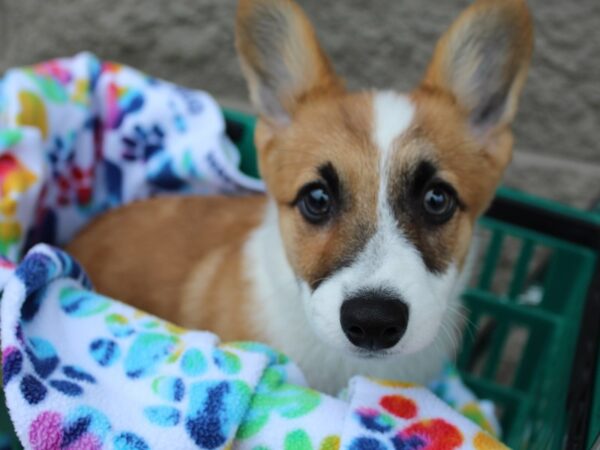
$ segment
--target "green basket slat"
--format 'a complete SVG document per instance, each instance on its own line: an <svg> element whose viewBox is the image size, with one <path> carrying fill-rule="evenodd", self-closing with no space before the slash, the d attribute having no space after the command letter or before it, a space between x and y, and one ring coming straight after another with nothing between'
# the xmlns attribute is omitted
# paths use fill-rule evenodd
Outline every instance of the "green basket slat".
<svg viewBox="0 0 600 450"><path fill-rule="evenodd" d="M574 253L559 248L553 256L547 273L544 278L544 294L542 305L545 309L555 311L579 321L581 311L591 279L595 262L595 255L588 256Z"/></svg>
<svg viewBox="0 0 600 450"><path fill-rule="evenodd" d="M556 325L561 323L563 319L560 315L539 308L535 306L513 304L502 300L500 297L488 292L475 289L468 289L463 296L468 306L479 304L483 305L490 314L499 319L504 319L525 324L532 323L552 324Z"/></svg>
<svg viewBox="0 0 600 450"><path fill-rule="evenodd" d="M482 376L487 379L493 379L498 369L501 359L502 352L504 348L509 330L509 325L505 322L496 323L496 327L494 331L492 343L484 368L482 372Z"/></svg>
<svg viewBox="0 0 600 450"><path fill-rule="evenodd" d="M501 197L540 208L546 209L567 217L580 220L600 226L600 214L598 210L590 212L578 209L552 200L539 197L514 189L503 186L498 189L497 195ZM600 211L600 203L598 207Z"/></svg>
<svg viewBox="0 0 600 450"><path fill-rule="evenodd" d="M457 365L460 369L467 370L470 365L472 352L474 347L478 323L481 318L481 312L475 308L470 310L464 329L462 340L461 350L457 358Z"/></svg>
<svg viewBox="0 0 600 450"><path fill-rule="evenodd" d="M523 290L523 287L528 275L528 269L533 255L534 245L533 241L530 239L525 239L522 244L518 259L513 270L513 276L509 287L508 296L511 299L517 299Z"/></svg>
<svg viewBox="0 0 600 450"><path fill-rule="evenodd" d="M511 387L501 385L492 381L483 379L465 371L460 371L461 376L465 383L471 387L476 393L487 393L481 397L497 400L501 405L512 403L520 403L527 398L527 393L523 392Z"/></svg>
<svg viewBox="0 0 600 450"><path fill-rule="evenodd" d="M550 338L551 331L557 327L529 326L529 336L522 353L520 361L513 380L513 385L520 389L529 389L533 381L537 380L536 376L540 368L540 362L548 351L544 345Z"/></svg>
<svg viewBox="0 0 600 450"><path fill-rule="evenodd" d="M522 448L528 450L538 450L561 449L563 448L564 432L564 428L559 422L547 422L541 421L537 423L538 426L529 433L527 445L523 445Z"/></svg>
<svg viewBox="0 0 600 450"><path fill-rule="evenodd" d="M254 133L256 125L256 118L245 113L230 109L223 109L223 113L226 120L234 122L240 126L242 132L240 137L234 142L240 151L240 170L247 175L256 178L260 178L258 162L254 144Z"/></svg>
<svg viewBox="0 0 600 450"><path fill-rule="evenodd" d="M510 236L522 239L528 239L533 241L538 245L552 249L560 249L573 252L579 254L595 257L596 253L593 250L578 244L569 242L529 229L525 228L509 223L500 221L493 218L484 216L479 221L480 225L484 228L490 229L492 231L500 231Z"/></svg>
<svg viewBox="0 0 600 450"><path fill-rule="evenodd" d="M594 396L592 409L590 421L590 427L588 431L588 448L591 448L597 439L600 445L600 353L597 357L597 364L595 381L594 388Z"/></svg>
<svg viewBox="0 0 600 450"><path fill-rule="evenodd" d="M523 399L518 405L510 419L510 425L503 436L503 440L505 444L514 449L522 448L524 440L528 437L526 433L530 423L529 420L532 407L532 399L528 396Z"/></svg>
<svg viewBox="0 0 600 450"><path fill-rule="evenodd" d="M479 289L489 290L493 280L505 237L505 233L500 230L494 230L487 249L480 278L478 285Z"/></svg>
<svg viewBox="0 0 600 450"><path fill-rule="evenodd" d="M567 391L568 391L570 370L572 365L572 359L561 353L562 347L561 343L567 336L568 326L558 331L553 339L539 344L547 347L547 352L540 365L541 373L536 375L541 382L537 383L536 389L528 388L534 399L533 409L529 421L536 425L531 437L530 448L535 449L556 449L561 448L565 427ZM556 362L560 358L560 363Z"/></svg>

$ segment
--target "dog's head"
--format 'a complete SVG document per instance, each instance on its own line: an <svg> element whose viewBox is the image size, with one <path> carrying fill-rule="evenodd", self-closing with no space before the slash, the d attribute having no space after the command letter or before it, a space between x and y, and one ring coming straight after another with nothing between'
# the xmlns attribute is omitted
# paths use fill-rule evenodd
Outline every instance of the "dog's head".
<svg viewBox="0 0 600 450"><path fill-rule="evenodd" d="M478 0L464 12L439 41L423 81L409 94L386 91L347 92L319 45L309 21L292 0L240 0L237 19L237 45L252 100L260 115L256 136L261 173L277 206L280 230L288 260L303 287L305 307L309 321L324 341L359 355L374 356L416 352L432 342L438 332L457 278L464 265L475 221L487 207L512 155L511 125L526 75L532 49L532 26L528 10L523 0Z"/></svg>

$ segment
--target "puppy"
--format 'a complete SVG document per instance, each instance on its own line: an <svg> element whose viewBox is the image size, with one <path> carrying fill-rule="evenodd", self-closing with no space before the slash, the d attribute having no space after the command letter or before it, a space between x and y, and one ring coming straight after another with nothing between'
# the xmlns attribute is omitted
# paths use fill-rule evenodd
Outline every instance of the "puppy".
<svg viewBox="0 0 600 450"><path fill-rule="evenodd" d="M348 92L328 61L306 16L292 0L240 0L237 16L237 47L253 103L259 115L255 141L268 195L238 198L155 198L110 211L91 224L67 248L82 263L99 291L185 327L211 330L225 340L257 340L270 344L298 362L313 387L335 394L355 373L425 383L437 375L445 359L454 352L458 302L474 225L489 204L511 157L513 138L510 130L532 53L532 23L523 0L476 0L440 39L422 82L410 93L368 90Z"/></svg>

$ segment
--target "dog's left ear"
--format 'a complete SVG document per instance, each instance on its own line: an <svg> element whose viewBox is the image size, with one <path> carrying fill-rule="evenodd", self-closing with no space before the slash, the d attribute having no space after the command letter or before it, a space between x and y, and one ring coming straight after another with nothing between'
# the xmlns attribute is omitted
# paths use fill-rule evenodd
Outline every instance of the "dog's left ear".
<svg viewBox="0 0 600 450"><path fill-rule="evenodd" d="M240 0L238 5L236 29L236 43L243 71L248 84L252 102L260 116L273 131L287 125L300 104L308 98L317 95L325 95L343 90L343 83L335 74L329 61L318 43L314 30L301 8L293 0Z"/></svg>
<svg viewBox="0 0 600 450"><path fill-rule="evenodd" d="M443 36L437 44L432 61L421 86L440 89L451 95L468 118L470 128L477 137L484 139L509 125L515 116L518 100L526 78L533 47L533 27L529 11L524 0L477 0L464 11Z"/></svg>

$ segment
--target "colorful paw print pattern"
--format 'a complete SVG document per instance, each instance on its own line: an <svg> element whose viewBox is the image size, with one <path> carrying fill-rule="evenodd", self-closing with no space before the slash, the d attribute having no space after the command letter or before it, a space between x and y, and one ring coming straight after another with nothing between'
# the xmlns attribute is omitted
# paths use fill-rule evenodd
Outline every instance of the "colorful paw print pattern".
<svg viewBox="0 0 600 450"><path fill-rule="evenodd" d="M148 76L125 66L99 60L91 54L84 53L71 58L59 59L28 67L11 69L0 80L0 254L16 263L28 248L39 242L62 244L99 212L138 199L164 193L231 193L263 190L262 183L241 173L238 168L240 154L226 137L224 119L216 102L205 92L188 90Z"/></svg>
<svg viewBox="0 0 600 450"><path fill-rule="evenodd" d="M185 330L93 292L88 277L66 253L41 243L31 250L17 268L5 259L0 259L0 269L5 270L0 303L3 386L13 423L24 446L36 450L66 449L71 450L117 449L121 450L170 449L337 450L458 450L462 449L491 450L506 448L471 421L459 414L425 389L410 384L354 378L349 389L349 403L309 389L297 367L283 355L262 344L242 342L221 345L211 333Z"/></svg>
<svg viewBox="0 0 600 450"><path fill-rule="evenodd" d="M6 260L0 260L11 273L3 286L2 300L2 365L4 389L18 435L27 448L38 450L63 449L156 449L179 448L218 449L233 445L234 440L247 443L247 448L270 443L271 423L289 424L278 439L285 448L297 448L298 442L328 448L336 441L333 424L324 428L311 419L316 410L327 412L329 404L338 401L289 382L298 371L286 357L259 343L237 343L219 346L215 336L208 333L187 331L90 291L90 281L74 261L62 251L40 244L34 248L16 268Z"/></svg>
<svg viewBox="0 0 600 450"><path fill-rule="evenodd" d="M417 385L390 383L379 380L356 378L351 383L351 408L353 417L351 433L345 434L343 438L348 439L348 450L456 450L468 448L478 450L502 450L507 448L489 434L476 426L474 422L462 416L452 417L456 412L444 403L439 403L439 399L429 391Z"/></svg>

